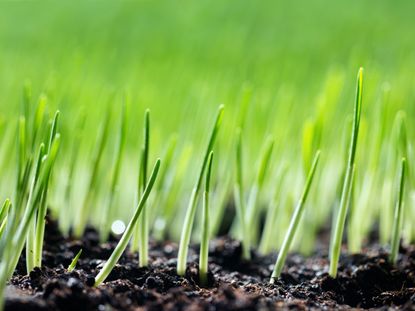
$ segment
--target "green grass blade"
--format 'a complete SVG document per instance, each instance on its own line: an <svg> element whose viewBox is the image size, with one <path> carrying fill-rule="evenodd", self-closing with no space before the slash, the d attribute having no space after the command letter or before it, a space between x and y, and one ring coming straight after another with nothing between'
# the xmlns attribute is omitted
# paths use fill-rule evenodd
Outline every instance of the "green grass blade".
<svg viewBox="0 0 415 311"><path fill-rule="evenodd" d="M8 199L6 199L3 204L0 211L0 240L1 240L5 230L7 224L8 216L11 205L11 201ZM1 251L0 253L1 255Z"/></svg>
<svg viewBox="0 0 415 311"><path fill-rule="evenodd" d="M120 172L124 149L126 137L126 118L125 105L123 105L121 113L120 127L119 132L118 140L116 148L115 156L115 160L112 172L110 189L109 198L105 211L103 213L103 218L100 233L101 237L101 241L107 240L111 224L114 218L114 213L113 209L114 201L117 190L118 183Z"/></svg>
<svg viewBox="0 0 415 311"><path fill-rule="evenodd" d="M72 272L75 268L78 261L82 253L82 249L81 248L71 262L67 269L68 272Z"/></svg>
<svg viewBox="0 0 415 311"><path fill-rule="evenodd" d="M188 248L196 210L197 202L198 197L204 173L208 161L209 153L213 148L216 137L219 130L223 114L224 107L222 104L219 108L214 125L210 137L206 151L203 160L199 175L195 186L192 193L186 213L183 227L182 229L179 247L177 267L177 271L178 275L184 275L186 267L187 259Z"/></svg>
<svg viewBox="0 0 415 311"><path fill-rule="evenodd" d="M337 269L341 251L341 245L346 217L350 199L350 195L352 191L354 170L355 168L355 159L358 136L359 131L362 102L363 82L363 68L360 68L358 75L357 85L356 100L354 110L354 114L351 139L349 153L349 157L343 187L340 204L337 216L336 225L334 231L334 235L331 241L330 252L330 262L329 275L335 278L337 275Z"/></svg>
<svg viewBox="0 0 415 311"><path fill-rule="evenodd" d="M94 286L98 286L105 280L116 264L126 248L131 237L133 233L134 228L143 209L146 202L156 180L160 165L160 159L158 159L155 164L151 174L148 182L139 202L135 212L126 229L113 252L108 260L95 278L95 282Z"/></svg>
<svg viewBox="0 0 415 311"><path fill-rule="evenodd" d="M94 197L94 193L96 185L98 181L98 177L99 169L102 158L103 152L107 142L108 138L110 116L111 112L108 110L105 117L104 121L101 126L97 141L96 149L92 158L92 168L86 195L76 215L76 219L75 223L74 232L75 237L81 237L84 231L90 216L91 207Z"/></svg>
<svg viewBox="0 0 415 311"><path fill-rule="evenodd" d="M295 210L291 219L289 227L286 234L275 265L273 272L271 276L270 282L272 285L280 275L293 240L303 213L306 200L311 187L312 182L314 178L316 169L319 162L320 155L320 151L317 151L307 179L306 184L300 199Z"/></svg>
<svg viewBox="0 0 415 311"><path fill-rule="evenodd" d="M36 228L36 232L34 244L34 263L35 267L41 267L43 246L44 235L46 222L47 206L47 201L49 185L50 175L48 175L45 182L45 186L43 192L40 203L40 206L37 215ZM47 151L49 155L50 149L57 134L58 119L61 112L57 111L53 119L50 130L49 135L49 139Z"/></svg>
<svg viewBox="0 0 415 311"><path fill-rule="evenodd" d="M389 259L391 263L396 264L398 258L399 246L402 228L402 218L404 206L405 177L406 173L406 159L402 157L401 163L401 167L399 179L398 193L397 200L394 213L394 219L391 240L391 250L390 254Z"/></svg>
<svg viewBox="0 0 415 311"><path fill-rule="evenodd" d="M50 153L44 157L38 180L37 181L33 191L32 196L29 197L23 217L19 223L18 227L10 243L11 243L10 249L13 249L13 255L8 265L7 269L8 275L7 279L10 278L16 266L24 245L30 224L39 205L45 184L47 179L50 174L56 159L60 144L60 136L58 133L52 145Z"/></svg>
<svg viewBox="0 0 415 311"><path fill-rule="evenodd" d="M208 164L206 176L204 196L203 197L202 227L201 238L200 250L199 263L199 279L202 286L206 286L208 283L208 263L209 241L209 204L210 182L211 175L213 156L213 152L210 153L208 160Z"/></svg>
<svg viewBox="0 0 415 311"><path fill-rule="evenodd" d="M139 267L146 267L148 264L148 249L149 231L148 227L149 217L147 211L147 207L145 204L143 207L142 216L139 220L138 225L140 227L139 246ZM139 193L142 193L147 183L147 171L149 154L150 142L150 111L147 109L145 113L144 128L144 143L142 155L141 176L141 189L139 189Z"/></svg>
<svg viewBox="0 0 415 311"><path fill-rule="evenodd" d="M30 224L29 230L26 241L26 264L27 274L34 269L35 263L35 245L36 223L34 218ZM45 155L44 144L42 143L39 150L36 164L34 176L31 187L29 193L29 200L30 202L33 195L33 192L37 184L43 159Z"/></svg>
<svg viewBox="0 0 415 311"><path fill-rule="evenodd" d="M241 131L239 128L237 131L236 151L236 155L235 162L236 166L235 170L236 174L234 189L234 196L236 209L240 225L242 236L243 259L250 259L250 237L248 227L247 225L245 201L243 193L244 193L243 178L243 170L242 147L242 138Z"/></svg>

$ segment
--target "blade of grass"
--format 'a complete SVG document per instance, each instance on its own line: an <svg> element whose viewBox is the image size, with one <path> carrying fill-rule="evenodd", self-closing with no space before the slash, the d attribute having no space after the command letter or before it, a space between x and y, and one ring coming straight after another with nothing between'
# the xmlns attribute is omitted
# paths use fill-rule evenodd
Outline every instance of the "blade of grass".
<svg viewBox="0 0 415 311"><path fill-rule="evenodd" d="M43 162L39 173L39 177L31 197L29 197L24 214L13 237L10 241L11 245L6 247L13 250L12 257L8 263L7 272L7 279L9 279L12 275L24 246L29 226L39 205L45 184L48 176L49 176L55 162L60 143L60 136L58 133L52 145L50 153L47 156L43 157Z"/></svg>
<svg viewBox="0 0 415 311"><path fill-rule="evenodd" d="M68 272L72 272L75 268L78 261L82 253L82 249L81 248L71 262L67 269Z"/></svg>
<svg viewBox="0 0 415 311"><path fill-rule="evenodd" d="M105 146L107 142L108 138L110 116L111 112L108 108L106 115L102 124L100 130L97 141L96 149L92 158L92 169L91 174L87 188L86 195L83 202L80 207L76 215L77 217L75 222L74 233L75 237L81 237L84 231L90 216L91 207L94 196L95 187L98 181L98 176L100 164Z"/></svg>
<svg viewBox="0 0 415 311"><path fill-rule="evenodd" d="M34 263L35 267L41 267L44 236L46 222L47 206L47 199L48 195L49 183L51 177L50 173L46 178L41 200L41 203L37 213L36 230L34 245ZM61 112L56 111L51 126L50 130L48 143L47 148L47 154L51 153L51 147L55 138L56 138L57 134L58 119Z"/></svg>
<svg viewBox="0 0 415 311"><path fill-rule="evenodd" d="M247 224L245 200L243 195L244 191L243 178L243 170L242 147L242 140L241 129L237 129L236 152L236 160L235 158L236 169L235 170L236 174L234 190L234 196L236 209L240 225L242 236L243 259L250 259L250 237Z"/></svg>
<svg viewBox="0 0 415 311"><path fill-rule="evenodd" d="M139 245L139 267L146 267L148 264L148 245L149 235L148 222L149 222L146 204L143 207L142 216L137 223L140 228ZM142 194L147 183L147 171L149 154L150 142L150 111L147 109L145 113L144 130L144 142L142 155L141 178L141 189L139 189L139 193Z"/></svg>
<svg viewBox="0 0 415 311"><path fill-rule="evenodd" d="M6 199L3 204L0 211L0 239L2 239L3 234L5 230L7 224L8 214L11 207L11 203L9 199Z"/></svg>
<svg viewBox="0 0 415 311"><path fill-rule="evenodd" d="M333 239L331 240L330 253L330 264L329 273L331 277L335 278L337 274L338 261L340 256L343 233L347 212L350 200L350 196L353 183L353 179L355 164L356 149L357 145L360 121L362 103L363 81L363 68L360 68L358 75L357 84L356 98L354 110L352 133L350 144L348 163L347 165L342 192Z"/></svg>
<svg viewBox="0 0 415 311"><path fill-rule="evenodd" d="M209 241L209 204L210 182L212 165L213 157L213 152L210 152L208 160L207 172L206 173L205 189L203 199L202 227L201 238L200 250L199 263L199 281L202 286L207 286L208 282L208 263Z"/></svg>
<svg viewBox="0 0 415 311"><path fill-rule="evenodd" d="M27 273L31 272L35 266L34 261L35 263L34 257L35 241L36 227L35 216L29 225L30 226L27 237L26 242L26 265ZM34 177L30 188L29 197L28 201L31 201L32 196L38 181L39 176L41 167L45 154L44 148L44 144L42 143L39 150L36 165Z"/></svg>
<svg viewBox="0 0 415 311"><path fill-rule="evenodd" d="M405 179L406 167L406 159L402 157L401 163L401 167L399 179L398 191L397 200L394 213L394 218L392 234L391 239L391 251L389 257L390 263L396 264L398 258L400 238L401 238L402 224L402 219L404 204Z"/></svg>
<svg viewBox="0 0 415 311"><path fill-rule="evenodd" d="M95 278L95 282L94 286L98 286L105 280L116 264L126 248L131 237L133 233L134 228L143 209L146 202L156 180L160 165L160 159L158 159L154 166L148 182L144 191L137 206L136 210L126 229L113 252L108 260Z"/></svg>
<svg viewBox="0 0 415 311"><path fill-rule="evenodd" d="M103 217L101 229L100 231L101 241L105 241L108 239L109 231L111 226L111 222L114 218L114 213L113 208L115 196L116 195L122 160L124 149L126 134L126 118L125 105L123 105L121 113L120 126L118 140L116 148L115 159L111 177L111 184L110 188L109 199L104 212L103 213Z"/></svg>
<svg viewBox="0 0 415 311"><path fill-rule="evenodd" d="M318 150L315 155L313 163L307 179L305 187L295 210L292 216L289 227L286 234L275 265L270 281L271 284L275 283L275 281L280 275L283 267L285 263L286 258L289 251L300 221L302 215L304 210L305 203L313 181L315 174L316 169L319 162L320 155L320 151Z"/></svg>
<svg viewBox="0 0 415 311"><path fill-rule="evenodd" d="M200 190L204 172L207 164L209 153L213 148L216 137L219 130L223 114L224 105L220 105L213 128L210 137L197 181L192 193L186 213L184 223L182 229L179 247L177 266L177 272L180 276L184 275L186 268L188 248L196 210L198 196Z"/></svg>

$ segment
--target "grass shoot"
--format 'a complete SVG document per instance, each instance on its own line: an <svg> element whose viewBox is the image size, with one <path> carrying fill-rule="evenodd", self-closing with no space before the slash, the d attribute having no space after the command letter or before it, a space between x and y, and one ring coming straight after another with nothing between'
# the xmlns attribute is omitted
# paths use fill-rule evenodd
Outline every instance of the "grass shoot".
<svg viewBox="0 0 415 311"><path fill-rule="evenodd" d="M347 164L342 191L339 209L338 208L337 218L334 230L334 235L331 241L330 250L330 264L329 273L334 279L337 275L337 269L340 256L343 233L345 223L353 184L353 179L355 168L355 162L357 143L360 124L360 120L362 104L363 80L363 68L360 68L358 73L357 84L356 99L354 109L354 114L348 161Z"/></svg>
<svg viewBox="0 0 415 311"><path fill-rule="evenodd" d="M207 172L206 173L205 190L203 196L202 226L199 262L199 279L202 286L207 286L208 282L208 262L209 240L209 235L210 231L209 220L210 219L209 212L209 207L210 183L212 166L213 156L213 152L210 152L208 160Z"/></svg>
<svg viewBox="0 0 415 311"><path fill-rule="evenodd" d="M285 235L283 243L278 255L278 257L271 276L270 283L273 284L280 275L284 266L287 255L289 251L303 213L305 204L314 178L317 166L319 162L320 155L320 151L318 150L315 155L303 192L297 205L292 216L288 230Z"/></svg>
<svg viewBox="0 0 415 311"><path fill-rule="evenodd" d="M244 195L243 174L243 169L242 146L242 138L241 129L238 129L236 136L236 155L235 162L236 166L235 170L236 174L234 190L234 197L236 209L241 231L242 235L243 255L244 259L250 259L250 235L249 233L246 215L246 207Z"/></svg>
<svg viewBox="0 0 415 311"><path fill-rule="evenodd" d="M82 249L80 249L71 262L67 269L68 272L72 272L75 268L78 261L82 253Z"/></svg>
<svg viewBox="0 0 415 311"><path fill-rule="evenodd" d="M105 280L112 270L116 264L127 247L128 243L132 236L133 232L138 220L141 213L150 194L157 177L160 165L160 159L158 159L155 164L151 173L149 180L141 197L138 204L136 209L133 215L116 247L107 261L96 277L94 286L98 286Z"/></svg>
<svg viewBox="0 0 415 311"><path fill-rule="evenodd" d="M391 263L396 264L398 257L399 248L401 236L402 228L402 219L404 211L404 195L405 189L406 159L402 157L401 163L401 167L400 171L398 188L396 205L395 205L393 226L391 240L391 249L389 259Z"/></svg>
<svg viewBox="0 0 415 311"><path fill-rule="evenodd" d="M194 219L196 211L197 203L198 198L205 170L207 165L209 154L213 148L217 134L219 130L223 114L224 106L220 105L215 121L213 129L212 129L208 144L203 160L199 175L195 186L192 192L188 207L186 213L183 227L180 240L178 256L177 267L177 271L178 275L183 276L186 270L187 256Z"/></svg>

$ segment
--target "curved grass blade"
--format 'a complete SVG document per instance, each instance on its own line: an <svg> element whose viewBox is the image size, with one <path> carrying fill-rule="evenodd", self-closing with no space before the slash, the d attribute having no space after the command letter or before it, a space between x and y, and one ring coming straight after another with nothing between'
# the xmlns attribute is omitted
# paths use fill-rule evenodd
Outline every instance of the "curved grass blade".
<svg viewBox="0 0 415 311"><path fill-rule="evenodd" d="M344 181L339 209L337 214L337 218L334 235L331 241L330 252L330 264L329 273L334 279L337 275L337 271L341 248L342 237L350 199L350 195L352 191L354 171L355 167L355 160L359 129L362 104L363 80L363 68L360 68L358 75L357 84L356 99L354 108L354 112L351 141L350 145L348 162Z"/></svg>
<svg viewBox="0 0 415 311"><path fill-rule="evenodd" d="M250 236L248 230L246 215L246 211L245 200L243 194L244 193L243 178L242 141L241 132L240 128L237 130L236 153L236 157L235 161L236 167L235 171L236 173L236 182L234 186L234 192L235 204L240 225L242 234L243 258L250 259Z"/></svg>
<svg viewBox="0 0 415 311"><path fill-rule="evenodd" d="M216 137L219 130L223 114L224 105L220 105L213 128L210 137L206 151L203 160L199 175L195 186L192 193L186 213L184 223L181 234L178 256L177 269L178 275L184 275L186 267L187 259L188 248L196 210L198 196L200 190L204 172L207 164L209 153L213 148Z"/></svg>
<svg viewBox="0 0 415 311"><path fill-rule="evenodd" d="M109 199L104 212L103 213L103 217L102 224L100 232L102 242L107 240L111 224L111 222L114 218L114 213L113 208L115 196L116 195L121 166L125 143L126 133L126 118L125 105L123 105L121 113L120 126L118 140L116 148L115 159L111 177L111 183L110 188Z"/></svg>
<svg viewBox="0 0 415 311"><path fill-rule="evenodd" d="M398 193L397 200L394 213L394 218L392 234L391 239L391 251L389 257L390 263L396 264L398 256L400 239L401 235L402 227L402 219L404 204L405 179L406 171L406 159L402 157L401 163L401 167L399 179Z"/></svg>
<svg viewBox="0 0 415 311"><path fill-rule="evenodd" d="M206 174L205 189L203 199L202 225L201 240L200 248L199 265L199 280L202 286L206 286L208 283L208 263L209 241L209 204L210 182L212 165L213 157L213 153L211 150L208 160L207 172Z"/></svg>
<svg viewBox="0 0 415 311"><path fill-rule="evenodd" d="M74 232L75 237L80 237L83 233L87 224L90 215L92 200L93 202L95 188L98 181L98 176L100 164L102 158L103 152L107 142L108 138L109 125L110 117L110 110L108 109L103 123L102 123L100 131L98 136L96 149L92 158L92 169L91 174L87 188L86 195L83 202L80 206L75 223Z"/></svg>
<svg viewBox="0 0 415 311"><path fill-rule="evenodd" d="M82 253L82 249L81 248L71 262L67 269L68 272L72 272L75 268L78 261Z"/></svg>
<svg viewBox="0 0 415 311"><path fill-rule="evenodd" d="M155 164L151 174L148 182L139 202L135 212L126 229L113 252L108 260L95 278L95 282L94 286L100 285L107 277L118 261L122 254L126 248L131 237L133 233L134 228L143 209L146 202L156 180L160 165L160 159L158 159Z"/></svg>
<svg viewBox="0 0 415 311"><path fill-rule="evenodd" d="M289 227L286 234L281 248L271 277L270 282L272 285L280 275L285 262L286 257L289 251L300 221L308 194L311 187L312 182L314 178L316 169L319 161L320 155L319 149L316 153L311 169L307 178L306 184L300 199L295 210L291 219Z"/></svg>

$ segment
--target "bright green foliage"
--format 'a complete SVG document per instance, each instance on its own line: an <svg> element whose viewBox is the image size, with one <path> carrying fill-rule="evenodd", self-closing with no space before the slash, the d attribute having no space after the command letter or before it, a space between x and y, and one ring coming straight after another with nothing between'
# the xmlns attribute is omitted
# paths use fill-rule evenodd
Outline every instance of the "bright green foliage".
<svg viewBox="0 0 415 311"><path fill-rule="evenodd" d="M140 215L149 196L156 180L160 165L160 159L158 159L154 166L148 182L144 191L140 199L136 209L133 216L128 224L126 229L113 252L108 260L98 274L95 279L95 286L100 285L106 278L112 270L118 261L128 244L128 243L132 236L134 228L136 225Z"/></svg>
<svg viewBox="0 0 415 311"><path fill-rule="evenodd" d="M404 195L405 189L406 159L402 157L401 166L397 195L397 201L395 206L393 226L392 234L391 239L391 249L389 259L393 264L396 264L398 257L399 247L401 235L402 227L402 219L404 211Z"/></svg>
<svg viewBox="0 0 415 311"><path fill-rule="evenodd" d="M243 172L242 146L242 137L241 130L238 128L236 136L236 155L235 162L236 166L235 170L236 174L234 190L234 199L240 226L242 234L243 252L243 257L246 259L250 259L250 242L251 238L249 233L249 229L246 216L246 207L244 195Z"/></svg>
<svg viewBox="0 0 415 311"><path fill-rule="evenodd" d="M139 194L143 193L147 183L147 177L148 163L150 143L150 111L146 110L145 114L144 127L144 143L141 155L141 162L139 175L138 190ZM140 267L146 267L148 264L148 257L149 223L149 217L146 205L144 205L141 217L138 222L139 233L138 237L139 243L139 263Z"/></svg>
<svg viewBox="0 0 415 311"><path fill-rule="evenodd" d="M80 249L71 262L67 269L69 271L67 272L72 272L75 268L78 261L82 253L82 249Z"/></svg>
<svg viewBox="0 0 415 311"><path fill-rule="evenodd" d="M102 124L99 133L95 150L92 159L92 168L87 189L86 195L82 204L80 205L76 215L74 233L76 237L80 237L83 233L87 224L90 213L91 207L95 194L96 189L95 188L98 181L98 176L100 164L105 146L107 142L108 138L109 125L110 115L110 111L108 111Z"/></svg>
<svg viewBox="0 0 415 311"><path fill-rule="evenodd" d="M341 245L346 217L353 185L353 179L355 168L355 162L357 142L360 124L360 119L362 103L363 81L363 68L360 68L358 75L357 81L356 102L355 100L353 123L351 139L349 152L349 156L343 186L342 194L335 227L334 235L331 242L330 249L330 267L329 272L332 277L336 277L337 273L337 268L341 250Z"/></svg>
<svg viewBox="0 0 415 311"><path fill-rule="evenodd" d="M205 190L203 196L202 226L201 241L200 245L199 268L199 276L200 282L202 286L206 286L208 283L208 262L209 240L209 234L210 230L209 223L209 203L210 183L212 166L213 156L213 152L210 152L208 160L207 172L206 173Z"/></svg>
<svg viewBox="0 0 415 311"><path fill-rule="evenodd" d="M318 150L315 156L306 182L305 187L299 201L295 209L290 222L289 228L285 236L284 241L280 250L270 281L272 285L280 275L285 262L285 260L289 251L303 213L306 200L312 184L317 166L319 162L320 154Z"/></svg>
<svg viewBox="0 0 415 311"><path fill-rule="evenodd" d="M115 152L114 165L112 171L110 189L108 202L103 213L102 218L103 216L100 233L101 237L101 241L106 241L108 237L109 231L111 226L111 222L114 218L114 202L117 190L121 166L125 143L126 135L126 118L125 105L123 105L121 113L120 123L120 127L119 131L117 144Z"/></svg>
<svg viewBox="0 0 415 311"><path fill-rule="evenodd" d="M210 151L213 149L214 143L221 124L223 114L224 106L220 106L215 120L214 126L211 132L208 144L203 160L199 175L195 186L192 193L186 213L183 227L181 235L179 249L177 267L177 271L178 275L184 275L186 268L188 247L189 247L191 233L193 226L194 219L196 211L198 197L200 191L204 173L206 168Z"/></svg>

